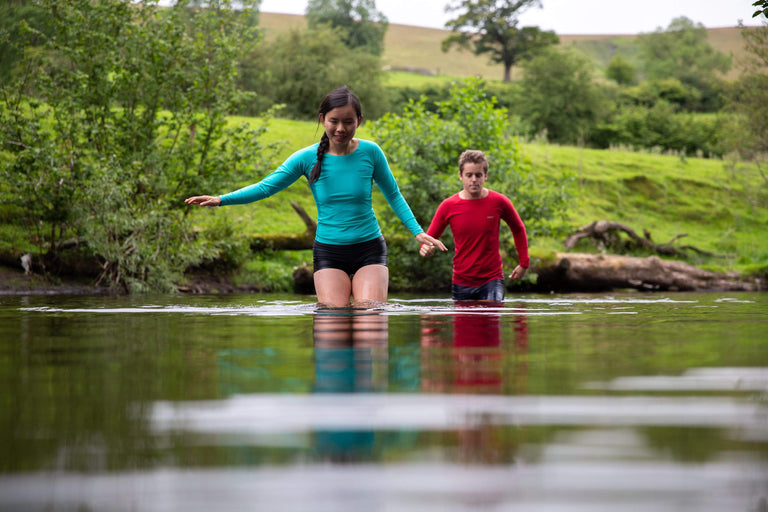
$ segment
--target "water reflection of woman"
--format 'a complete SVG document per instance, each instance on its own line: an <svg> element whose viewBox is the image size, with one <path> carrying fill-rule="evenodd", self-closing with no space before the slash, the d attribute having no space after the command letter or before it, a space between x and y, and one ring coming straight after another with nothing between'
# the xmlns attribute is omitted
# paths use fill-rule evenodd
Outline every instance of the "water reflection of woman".
<svg viewBox="0 0 768 512"><path fill-rule="evenodd" d="M388 317L376 311L347 308L319 309L314 316L313 329L313 336L315 348L316 390L322 392L365 392L385 389L387 382L387 371Z"/></svg>
<svg viewBox="0 0 768 512"><path fill-rule="evenodd" d="M319 309L315 314L313 325L316 379L315 393L345 393L385 391L388 383L388 317L376 311L347 308ZM370 430L325 430L315 432L316 449L321 458L341 462L367 460L372 458L375 444L374 432Z"/></svg>

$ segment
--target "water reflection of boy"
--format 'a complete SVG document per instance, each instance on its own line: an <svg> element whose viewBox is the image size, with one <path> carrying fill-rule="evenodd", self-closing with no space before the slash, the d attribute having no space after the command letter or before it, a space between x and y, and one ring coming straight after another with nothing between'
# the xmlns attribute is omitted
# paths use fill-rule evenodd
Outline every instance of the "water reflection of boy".
<svg viewBox="0 0 768 512"><path fill-rule="evenodd" d="M454 385L458 391L495 394L524 393L527 387L527 356L528 339L527 318L523 315L516 315L513 323L514 341L514 366L511 371L505 365L505 356L509 355L502 342L501 335L502 330L501 315L487 314L459 314L454 317L454 346L456 367ZM501 436L499 427L489 418L480 418L478 422L457 431L458 447L458 457L464 463L496 464L513 462L520 445L519 432L512 436ZM503 303L482 303L486 309L489 305L503 308Z"/></svg>
<svg viewBox="0 0 768 512"><path fill-rule="evenodd" d="M434 391L445 391L479 393L495 393L502 392L505 376L513 378L512 389L516 394L526 390L527 366L525 355L528 349L528 330L527 317L523 314L516 315L513 322L515 366L513 372L503 372L503 362L505 350L502 346L502 328L501 315L492 313L491 306L503 307L504 303L460 301L456 303L460 308L453 317L451 333L445 321L437 317L422 317L421 337L422 357L422 388Z"/></svg>
<svg viewBox="0 0 768 512"><path fill-rule="evenodd" d="M451 330L445 322L433 317L427 317L422 320L421 346L422 350L422 389L444 392L494 393L499 391L502 384L501 361L501 334L500 315L483 314L482 310L475 314L456 313L453 317Z"/></svg>
<svg viewBox="0 0 768 512"><path fill-rule="evenodd" d="M494 314L492 307L503 307L504 303L484 302L457 302L457 312L453 317L451 334L448 323L436 317L422 317L422 389L437 392L480 394L504 394L509 392L509 379L513 379L511 388L514 393L524 392L527 375L527 368L522 357L517 357L513 372L505 371L504 360L506 351L502 342L502 323L500 314ZM479 416L465 426L449 433L449 438L456 441L456 458L463 463L493 464L513 462L519 445L517 437L500 436L500 429L490 417ZM524 315L514 317L514 349L516 357L527 349L528 343L527 320Z"/></svg>
<svg viewBox="0 0 768 512"><path fill-rule="evenodd" d="M313 324L313 334L315 349L315 368L316 374L315 393L346 393L384 391L387 386L388 354L388 317L372 311L358 311L348 308L318 310L315 314ZM338 462L346 462L372 459L376 438L372 430L338 430L320 430L315 432L315 448L322 458Z"/></svg>
<svg viewBox="0 0 768 512"><path fill-rule="evenodd" d="M454 371L454 388L458 390L485 393L497 393L501 391L502 383L502 354L500 348L501 330L500 315L478 314L458 314L454 316L454 332L453 341L455 366Z"/></svg>
<svg viewBox="0 0 768 512"><path fill-rule="evenodd" d="M434 238L441 236L446 227L450 226L455 244L455 252L453 262L452 293L453 300L486 300L499 301L504 298L504 281L503 266L500 254L500 221L504 220L512 232L519 259L519 263L509 276L510 279L520 279L525 276L529 263L527 235L523 222L509 199L504 195L484 187L488 174L488 159L482 151L468 150L459 155L459 178L462 183L462 190L446 199L440 204L427 231ZM436 247L423 243L420 248L420 254L425 257L433 256Z"/></svg>

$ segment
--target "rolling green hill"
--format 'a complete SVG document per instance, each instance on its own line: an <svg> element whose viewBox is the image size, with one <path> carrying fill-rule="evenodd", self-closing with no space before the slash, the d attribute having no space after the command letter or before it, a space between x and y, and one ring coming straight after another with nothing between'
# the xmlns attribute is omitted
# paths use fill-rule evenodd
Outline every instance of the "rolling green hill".
<svg viewBox="0 0 768 512"><path fill-rule="evenodd" d="M395 24L390 24L385 37L385 52L382 59L391 69L418 72L434 76L445 75L460 77L467 76L479 76L489 79L502 79L503 67L497 64L489 64L486 56L478 57L467 51L452 50L447 53L442 52L440 45L450 32L446 30ZM632 56L635 52L633 41L636 36L628 35L559 35L562 45L572 45L586 53L598 66L604 67L617 52ZM709 39L714 48L724 53L733 55L736 61L743 53L742 38L738 27L718 28L709 30ZM260 23L265 33L265 37L269 38L282 31L306 26L305 16L300 15L267 13L263 11L260 15ZM735 65L726 78L732 79L738 76L738 70ZM513 71L513 80L518 75Z"/></svg>

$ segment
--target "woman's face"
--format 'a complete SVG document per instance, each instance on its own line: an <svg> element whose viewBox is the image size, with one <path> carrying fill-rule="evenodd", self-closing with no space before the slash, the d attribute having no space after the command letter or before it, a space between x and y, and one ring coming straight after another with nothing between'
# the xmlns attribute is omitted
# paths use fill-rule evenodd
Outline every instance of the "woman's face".
<svg viewBox="0 0 768 512"><path fill-rule="evenodd" d="M326 133L331 143L336 146L346 146L354 137L356 130L360 123L355 108L350 104L344 106L332 109L324 115L320 113L320 119L324 127Z"/></svg>

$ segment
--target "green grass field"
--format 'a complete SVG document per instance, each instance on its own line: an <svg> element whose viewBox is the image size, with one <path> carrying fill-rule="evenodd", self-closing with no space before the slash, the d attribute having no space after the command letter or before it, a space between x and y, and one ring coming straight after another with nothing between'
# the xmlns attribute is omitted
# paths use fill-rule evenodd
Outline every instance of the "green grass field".
<svg viewBox="0 0 768 512"><path fill-rule="evenodd" d="M573 169L578 177L578 202L569 213L574 228L601 219L622 222L637 232L649 231L656 243L666 242L679 235L688 235L678 241L678 245L691 245L716 254L726 254L728 258L704 258L697 261L703 266L719 270L735 270L747 273L756 267L768 267L768 240L764 235L768 226L768 192L765 182L754 165L740 162L618 151L527 144L522 147L542 173L552 173L563 168Z"/></svg>
<svg viewBox="0 0 768 512"><path fill-rule="evenodd" d="M688 235L678 240L677 245L691 245L705 251L728 256L721 258L696 257L690 260L692 264L718 271L733 271L745 274L768 271L768 187L755 166L748 163L613 150L598 150L530 143L524 143L521 150L530 158L534 169L546 176L556 177L566 168L578 176L573 203L568 212L568 225L571 231L596 220L620 221L641 235L646 229L657 243L664 243L679 235ZM290 206L290 200L297 200L313 217L317 212L305 181L299 181L280 194L256 204L195 212L199 229L209 227L217 216L223 216L245 235L256 233L295 233L304 231L303 223ZM281 120L273 120L267 138L286 142L284 156L296 149L315 142L320 136L316 123ZM539 238L531 240L531 255L563 250L563 238ZM283 280L288 280L297 258L308 262L311 254L275 255L286 262ZM259 263L252 263L239 278L244 281L257 280L267 264L262 258ZM587 241L576 247L576 251L593 252L598 250ZM380 195L375 195L377 209L388 208ZM362 138L372 137L364 124L357 133ZM501 190L514 200L515 191ZM431 219L418 219L425 227ZM487 186L494 189L492 174ZM269 271L272 276L276 271L274 266Z"/></svg>

